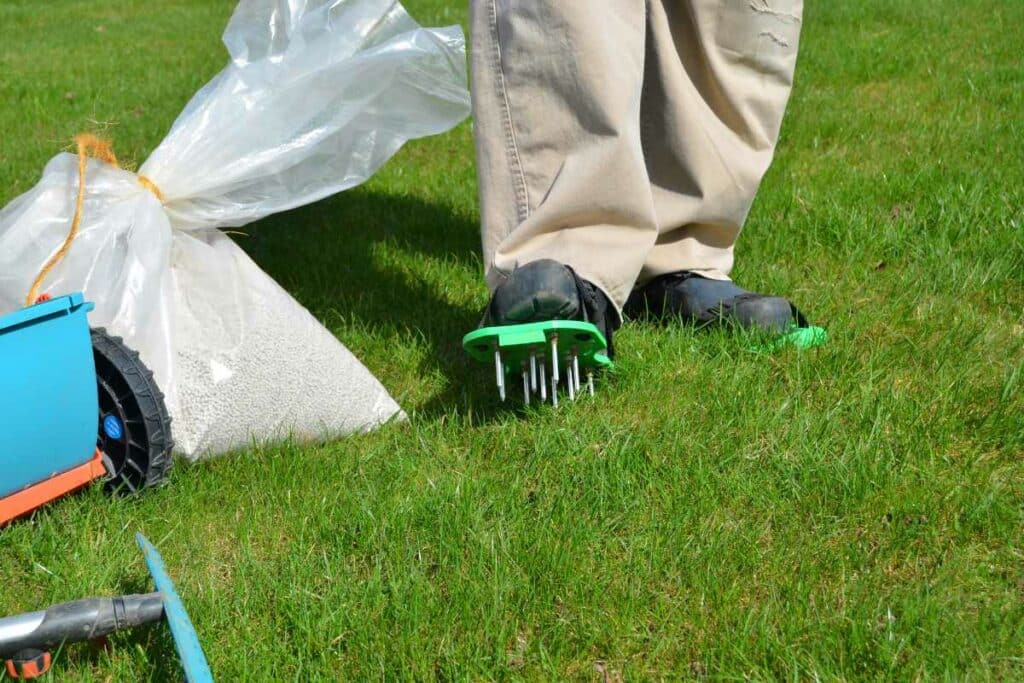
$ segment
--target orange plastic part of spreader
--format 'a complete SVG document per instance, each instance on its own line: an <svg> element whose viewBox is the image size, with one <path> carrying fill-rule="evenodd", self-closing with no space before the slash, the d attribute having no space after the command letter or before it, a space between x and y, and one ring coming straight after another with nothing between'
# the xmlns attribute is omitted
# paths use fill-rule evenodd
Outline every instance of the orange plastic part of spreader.
<svg viewBox="0 0 1024 683"><path fill-rule="evenodd" d="M4 524L77 489L107 474L100 452L97 448L92 459L77 467L20 491L0 500L0 525Z"/></svg>

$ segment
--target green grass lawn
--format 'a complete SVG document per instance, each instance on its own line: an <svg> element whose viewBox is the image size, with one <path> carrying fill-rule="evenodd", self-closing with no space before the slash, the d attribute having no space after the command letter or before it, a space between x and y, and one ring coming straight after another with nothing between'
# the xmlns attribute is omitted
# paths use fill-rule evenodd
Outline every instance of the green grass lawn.
<svg viewBox="0 0 1024 683"><path fill-rule="evenodd" d="M815 351L755 356L729 335L628 324L617 337L619 372L600 387L598 399L521 412L498 403L489 369L469 366L458 345L484 303L470 126L408 146L368 185L250 227L242 245L373 370L411 414L410 423L324 445L287 444L263 447L174 471L168 486L136 500L108 500L98 488L63 500L0 532L0 615L88 595L148 590L148 576L132 538L141 529L165 554L219 680L486 679L1024 680L1024 61L1021 56L1024 3L1010 0L836 0L808 5L797 84L777 155L739 246L735 279L750 288L788 294L832 335L830 345ZM229 0L3 0L0 17L0 206L34 185L46 161L82 129L104 131L124 159L143 161L195 90L227 62L219 37L234 4ZM80 646L60 655L53 680L174 680L176 665L169 637L158 628L114 638L109 652ZM433 25L466 21L464 0L408 0L414 16Z"/></svg>

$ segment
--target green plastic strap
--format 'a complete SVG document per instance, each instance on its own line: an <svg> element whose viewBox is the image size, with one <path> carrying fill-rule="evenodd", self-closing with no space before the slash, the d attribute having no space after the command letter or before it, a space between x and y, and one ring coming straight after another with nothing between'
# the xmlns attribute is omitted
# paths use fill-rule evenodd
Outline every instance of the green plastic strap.
<svg viewBox="0 0 1024 683"><path fill-rule="evenodd" d="M793 325L788 332L769 341L752 345L749 350L761 353L772 353L777 352L787 347L794 347L800 349L809 349L821 346L827 341L828 335L824 328L814 326L800 327Z"/></svg>

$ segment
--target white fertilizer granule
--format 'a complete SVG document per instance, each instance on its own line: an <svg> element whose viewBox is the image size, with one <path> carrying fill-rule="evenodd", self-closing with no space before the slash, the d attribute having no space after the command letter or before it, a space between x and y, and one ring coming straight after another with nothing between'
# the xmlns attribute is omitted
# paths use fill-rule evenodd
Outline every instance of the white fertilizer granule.
<svg viewBox="0 0 1024 683"><path fill-rule="evenodd" d="M395 417L404 417L398 405L374 376L305 309L267 275L230 239L216 230L189 234L175 233L172 262L175 295L174 318L175 377L179 392L173 430L177 450L192 460L265 441L286 438L318 439L366 430Z"/></svg>

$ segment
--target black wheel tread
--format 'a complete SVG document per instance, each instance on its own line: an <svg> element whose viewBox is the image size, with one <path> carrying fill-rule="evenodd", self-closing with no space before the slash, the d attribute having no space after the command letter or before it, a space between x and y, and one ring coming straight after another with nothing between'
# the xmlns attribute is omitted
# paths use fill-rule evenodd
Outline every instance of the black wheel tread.
<svg viewBox="0 0 1024 683"><path fill-rule="evenodd" d="M171 419L166 407L165 398L148 367L142 362L137 352L127 347L121 338L108 334L104 328L92 328L91 335L98 380L102 380L101 373L117 372L129 389L129 396L117 397L121 403L135 407L141 420L130 419L125 421L125 429L131 436L125 440L148 456L145 466L136 461L127 461L123 467L108 480L108 488L117 491L127 490L131 492L137 489L156 486L165 480L172 463L173 442L171 428ZM144 428L143 443L139 445L136 430L129 431L129 423L142 424ZM135 482L128 481L124 475L128 464L140 475Z"/></svg>

